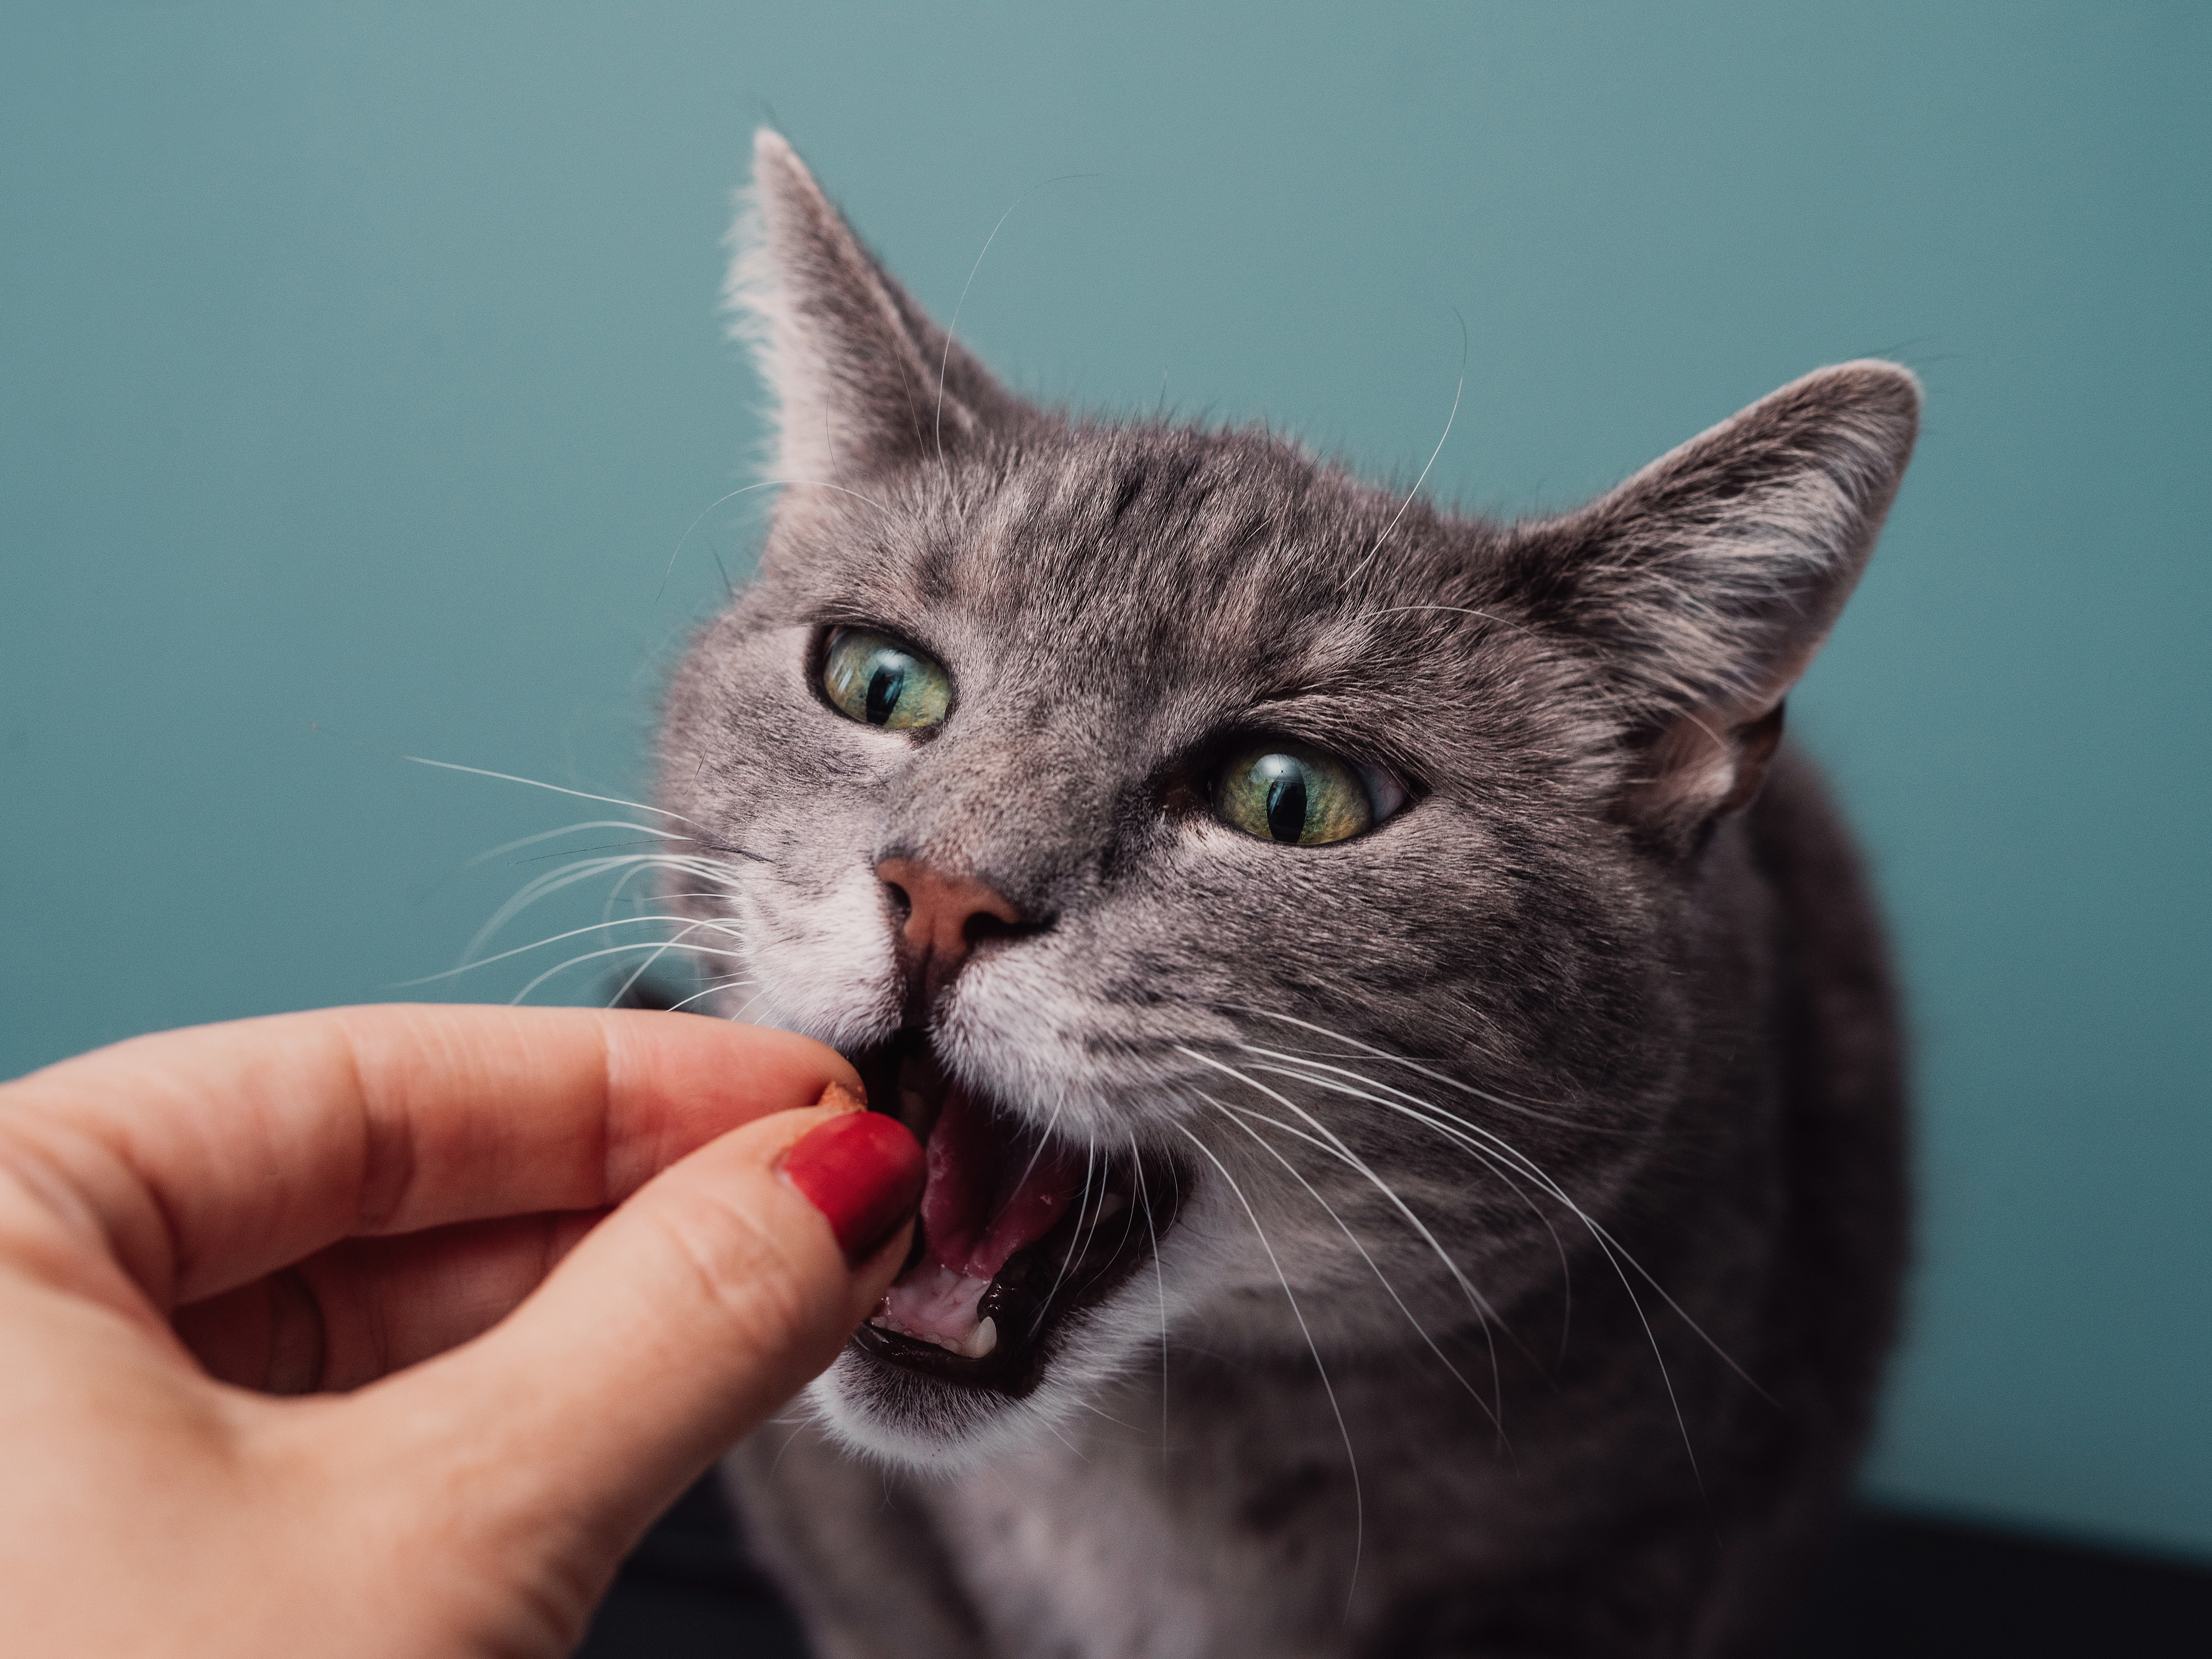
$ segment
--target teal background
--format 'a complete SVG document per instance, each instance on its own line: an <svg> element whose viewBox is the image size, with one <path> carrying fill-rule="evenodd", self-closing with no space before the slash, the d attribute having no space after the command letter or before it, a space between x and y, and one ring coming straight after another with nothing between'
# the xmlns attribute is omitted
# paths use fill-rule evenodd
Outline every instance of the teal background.
<svg viewBox="0 0 2212 1659"><path fill-rule="evenodd" d="M404 763L404 751L621 795L636 787L655 688L681 636L750 554L760 495L714 507L662 581L684 526L739 482L761 437L757 389L714 314L730 198L756 121L775 118L926 303L948 315L995 220L1020 198L967 294L960 330L1019 386L1089 405L1257 416L1410 480L1443 429L1468 325L1468 398L1430 481L1438 495L1503 511L1570 503L1809 367L1874 353L1914 365L1930 396L1925 439L1869 579L1792 710L1862 823L1893 915L1917 1016L1926 1218L1912 1327L1868 1482L1885 1499L2206 1555L2212 1544L2212 1117L2208 1112L2207 675L2212 13L2199 6L1019 8L18 3L6 7L0 100L0 1076L143 1029L387 994L395 982L445 968L542 848L460 868L471 854L594 812L544 793ZM511 996L544 952L447 983L447 994ZM546 910L543 933L598 919L599 896ZM597 982L580 969L540 994L584 998Z"/></svg>

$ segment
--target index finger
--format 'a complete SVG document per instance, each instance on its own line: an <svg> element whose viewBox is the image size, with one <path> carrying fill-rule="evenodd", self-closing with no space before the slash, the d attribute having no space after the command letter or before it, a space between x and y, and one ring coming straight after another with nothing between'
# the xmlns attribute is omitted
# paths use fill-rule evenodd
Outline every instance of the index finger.
<svg viewBox="0 0 2212 1659"><path fill-rule="evenodd" d="M0 1089L0 1157L59 1214L102 1231L116 1259L163 1312L244 1283L349 1236L404 1232L459 1221L617 1204L659 1170L726 1130L769 1113L814 1103L832 1081L858 1086L852 1067L831 1049L803 1037L690 1015L641 1012L404 1005L332 1009L153 1035L60 1063Z"/></svg>

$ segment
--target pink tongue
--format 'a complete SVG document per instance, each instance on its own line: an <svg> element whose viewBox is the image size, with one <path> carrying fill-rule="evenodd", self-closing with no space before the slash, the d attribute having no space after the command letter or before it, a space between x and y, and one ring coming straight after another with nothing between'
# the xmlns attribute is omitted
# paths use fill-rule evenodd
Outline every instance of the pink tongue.
<svg viewBox="0 0 2212 1659"><path fill-rule="evenodd" d="M1043 1236L1068 1210L1082 1185L1082 1173L1062 1148L1040 1150L1034 1142L1011 1138L957 1083L951 1086L926 1147L927 1182L921 1210L927 1255L943 1267L970 1279L990 1279L1014 1252Z"/></svg>

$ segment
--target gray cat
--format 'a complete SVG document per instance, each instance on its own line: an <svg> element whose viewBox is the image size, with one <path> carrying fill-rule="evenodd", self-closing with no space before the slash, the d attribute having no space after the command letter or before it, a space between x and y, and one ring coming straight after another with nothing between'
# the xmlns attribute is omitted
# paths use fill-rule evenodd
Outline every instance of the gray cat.
<svg viewBox="0 0 2212 1659"><path fill-rule="evenodd" d="M1778 746L1784 704L1868 560L1915 438L1916 381L1880 362L1824 369L1782 389L1564 517L1498 526L1381 490L1266 432L1086 420L1017 400L928 318L863 247L781 138L764 131L732 298L779 404L781 495L756 582L701 635L672 684L659 754L659 802L700 831L678 900L728 968L720 1008L834 1042L928 1145L930 1180L915 1256L884 1306L811 1391L806 1425L770 1429L731 1462L750 1532L824 1656L1741 1655L1771 1645L1839 1502L1892 1328L1905 1228L1899 1041L1883 948L1850 843L1808 765Z"/></svg>

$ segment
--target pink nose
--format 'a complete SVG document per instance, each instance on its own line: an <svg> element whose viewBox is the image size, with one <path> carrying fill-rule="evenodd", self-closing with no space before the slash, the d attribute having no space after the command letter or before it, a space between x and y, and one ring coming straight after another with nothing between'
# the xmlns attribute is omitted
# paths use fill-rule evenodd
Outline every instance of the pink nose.
<svg viewBox="0 0 2212 1659"><path fill-rule="evenodd" d="M1018 927L1024 921L1020 909L987 884L970 877L948 875L915 860L890 857L877 866L876 875L906 903L908 913L900 933L900 955L911 988L919 994L925 1009L953 979L977 940L989 933Z"/></svg>

